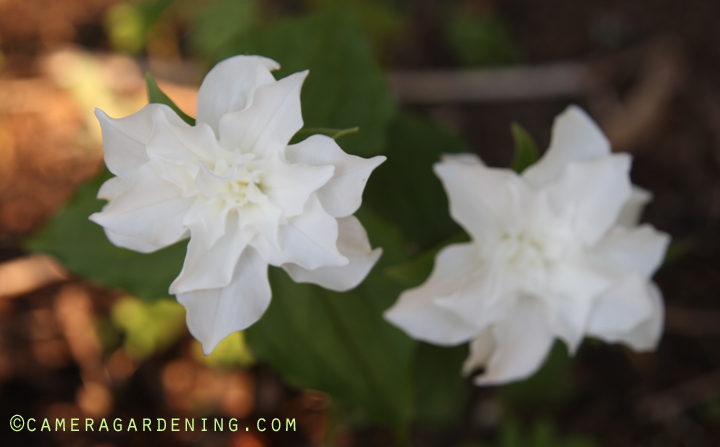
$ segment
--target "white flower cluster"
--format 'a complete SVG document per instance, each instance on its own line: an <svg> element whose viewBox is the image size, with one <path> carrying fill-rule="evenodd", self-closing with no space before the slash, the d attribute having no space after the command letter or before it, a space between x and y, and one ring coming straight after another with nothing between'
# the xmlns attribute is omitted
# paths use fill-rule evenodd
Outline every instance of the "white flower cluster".
<svg viewBox="0 0 720 447"><path fill-rule="evenodd" d="M670 238L647 225L638 225L640 211L651 195L631 184L629 176L631 160L628 154L611 154L609 142L591 119L578 107L570 107L556 119L550 147L539 161L519 175L509 169L489 168L476 156L448 156L434 167L448 194L451 216L470 234L471 242L447 246L437 255L434 270L425 284L403 293L396 304L385 313L387 319L417 339L443 345L454 345L471 341L471 353L464 366L465 374L484 369L474 380L476 384L501 384L527 377L539 368L556 338L562 339L573 353L586 335L610 342L622 342L637 350L653 350L662 332L663 306L659 289L651 281L651 277L662 261Z"/></svg>
<svg viewBox="0 0 720 447"><path fill-rule="evenodd" d="M187 324L193 336L201 341L206 355L229 334L254 324L268 307L272 295L267 275L268 264L283 267L295 281L314 283L339 292L353 288L362 281L381 255L381 249L372 250L365 229L353 215L361 203L362 193L371 172L386 159L382 156L366 159L344 153L332 138L317 134L297 144L287 145L293 136L303 125L299 92L308 71L297 73L277 81L270 72L280 66L270 59L254 56L237 56L221 62L207 74L198 93L196 126L187 125L170 107L154 103L125 118L112 119L98 109L97 116L101 124L106 166L115 175L102 186L97 196L110 202L90 219L103 226L108 237L115 245L148 254L190 236L184 267L169 289L187 310Z"/></svg>

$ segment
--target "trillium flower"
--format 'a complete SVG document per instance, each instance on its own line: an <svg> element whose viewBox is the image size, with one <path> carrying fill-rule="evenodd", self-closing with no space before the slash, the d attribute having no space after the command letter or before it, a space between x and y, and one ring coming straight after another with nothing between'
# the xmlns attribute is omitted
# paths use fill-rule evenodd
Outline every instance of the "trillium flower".
<svg viewBox="0 0 720 447"><path fill-rule="evenodd" d="M192 335L202 343L204 352L208 355L223 338L256 322L266 310L272 296L267 274L268 264L283 267L295 281L313 283L338 291L350 290L361 282L378 259L382 249L372 250L365 230L353 215L360 206L363 188L372 170L385 160L382 156L366 159L344 153L332 138L316 134L297 144L288 145L291 138L303 125L299 92L308 71L296 73L276 82L271 73L279 64L259 56L237 56L219 63L207 75L198 92L196 126L190 126L166 105L150 104L135 114L114 120L98 109L97 115L102 128L105 163L115 176L102 185L97 196L108 201L102 211L89 217L103 227L109 240L115 245L148 254L190 236L183 268L169 290L187 310L187 324Z"/></svg>
<svg viewBox="0 0 720 447"><path fill-rule="evenodd" d="M501 384L528 377L539 368L556 339L561 339L573 354L585 335L611 342L621 342L639 351L654 349L661 334L664 314L661 294L651 277L663 259L670 238L647 225L638 225L639 214L651 195L630 183L631 157L627 154L611 154L609 142L593 121L578 107L570 107L555 120L550 147L541 159L519 175L511 170L487 167L475 155L448 156L434 167L449 197L451 216L467 231L472 241L446 247L437 255L433 272L425 284L404 292L396 304L385 313L386 318L416 339L442 345L454 345L470 341L470 355L464 366L465 375L483 369L474 379L475 384Z"/></svg>

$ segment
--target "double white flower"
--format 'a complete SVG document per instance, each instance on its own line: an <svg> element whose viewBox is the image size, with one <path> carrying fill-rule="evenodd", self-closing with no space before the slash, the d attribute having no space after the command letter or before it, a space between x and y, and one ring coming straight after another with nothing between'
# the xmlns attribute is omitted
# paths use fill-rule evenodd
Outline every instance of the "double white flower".
<svg viewBox="0 0 720 447"><path fill-rule="evenodd" d="M482 367L484 373L475 377L475 384L501 384L527 377L539 368L556 338L562 339L573 353L586 335L610 342L622 342L639 351L655 348L663 326L663 306L660 292L650 278L661 263L670 237L638 222L642 207L650 200L650 194L630 184L629 172L632 158L626 154L611 154L609 142L591 119L578 107L570 107L555 120L550 148L538 162L519 175L509 169L489 168L477 156L448 156L434 167L449 196L451 216L471 235L471 242L447 246L437 255L434 270L425 284L404 292L394 306L386 312L386 318L417 339L446 346L471 341L471 353L463 368L466 375Z"/></svg>
<svg viewBox="0 0 720 447"><path fill-rule="evenodd" d="M372 250L365 230L353 214L359 208L363 189L373 169L385 160L382 156L366 159L346 154L331 138L318 134L292 146L287 143L302 126L300 92L307 70L276 81L270 72L280 66L270 59L253 56L237 56L221 62L208 73L198 92L196 126L189 126L166 105L150 104L126 118L112 119L98 109L97 116L101 124L106 165L115 176L102 185L97 197L110 201L101 212L91 215L93 221L103 226L108 237L115 245L144 253L155 251L190 236L184 267L169 289L187 310L187 324L193 336L201 341L206 355L229 334L255 324L268 307L272 295L267 275L268 264L283 267L295 281L314 283L339 292L353 288L364 279L381 254L381 249Z"/></svg>

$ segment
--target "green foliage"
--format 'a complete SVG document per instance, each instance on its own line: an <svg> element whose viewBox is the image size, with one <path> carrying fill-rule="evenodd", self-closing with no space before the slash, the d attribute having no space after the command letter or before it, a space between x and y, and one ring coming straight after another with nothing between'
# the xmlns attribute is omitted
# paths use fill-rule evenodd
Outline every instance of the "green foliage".
<svg viewBox="0 0 720 447"><path fill-rule="evenodd" d="M213 368L220 369L230 369L238 367L245 368L253 365L255 361L247 345L244 332L236 332L231 334L219 343L210 355L207 356L203 354L201 344L195 340L193 343L193 356L198 362L203 363Z"/></svg>
<svg viewBox="0 0 720 447"><path fill-rule="evenodd" d="M170 107L181 119L193 127L195 124L195 119L186 114L160 89L150 72L146 72L146 83L148 94L148 99L149 103L153 103L164 104Z"/></svg>
<svg viewBox="0 0 720 447"><path fill-rule="evenodd" d="M468 354L468 348L466 344L452 348L436 346L424 343L418 343L413 365L415 384L415 420L421 423L443 427L458 424L462 419L462 412L465 408L470 394L468 388L469 384L467 379L461 375L462 365Z"/></svg>
<svg viewBox="0 0 720 447"><path fill-rule="evenodd" d="M301 141L308 137L316 134L320 134L324 135L329 136L336 140L346 135L350 135L359 131L359 127L353 127L355 128L342 129L320 128L304 128L298 131L293 137L290 143L293 144L297 142Z"/></svg>
<svg viewBox="0 0 720 447"><path fill-rule="evenodd" d="M198 5L192 17L195 26L189 37L191 46L197 53L207 58L214 58L221 49L231 41L238 38L255 29L259 13L258 3L254 0L212 0Z"/></svg>
<svg viewBox="0 0 720 447"><path fill-rule="evenodd" d="M183 307L175 301L165 299L150 303L145 303L131 297L126 297L115 304L112 308L111 315L112 322L125 333L124 348L131 356L138 360L142 360L157 352L170 347L185 331L185 312Z"/></svg>
<svg viewBox="0 0 720 447"><path fill-rule="evenodd" d="M564 343L556 341L547 359L539 371L526 380L509 384L502 389L502 396L504 403L510 407L533 406L543 406L551 404L561 405L571 399L574 392L571 377L571 361Z"/></svg>
<svg viewBox="0 0 720 447"><path fill-rule="evenodd" d="M512 64L518 62L522 57L521 52L513 41L503 20L492 11L474 11L470 5L462 4L452 11L447 23L446 34L448 41L461 63L468 66L491 66Z"/></svg>
<svg viewBox="0 0 720 447"><path fill-rule="evenodd" d="M105 18L105 27L108 33L111 44L117 51L133 54L138 53L144 49L151 29L158 22L165 12L176 0L142 0L135 2L119 3L109 8Z"/></svg>
<svg viewBox="0 0 720 447"><path fill-rule="evenodd" d="M121 288L140 298L152 300L167 296L170 284L180 271L185 254L186 242L181 242L150 254L143 254L116 247L106 237L102 227L88 220L89 215L102 209L104 201L95 198L100 185L111 175L105 170L94 180L80 187L71 201L45 228L26 242L25 246L30 251L47 253L56 257L72 272L86 277L108 288Z"/></svg>
<svg viewBox="0 0 720 447"><path fill-rule="evenodd" d="M536 422L531 430L523 429L515 420L508 420L501 425L497 440L494 444L478 443L466 443L456 447L599 447L599 443L590 437L584 436L573 435L565 437L558 435L556 427L551 421L542 419Z"/></svg>
<svg viewBox="0 0 720 447"><path fill-rule="evenodd" d="M406 261L402 235L381 219L366 211L358 214L371 237L373 245L383 247L385 253L378 264L362 284L350 292L336 293L310 284L296 284L280 269L271 269L270 275L273 294L273 300L269 309L260 321L247 330L248 343L255 357L272 365L285 376L288 381L298 386L326 391L343 402L362 411L373 420L390 424L400 431L408 424L412 411L412 354L416 343L382 319L382 312L394 302L403 288L383 274L384 267Z"/></svg>
<svg viewBox="0 0 720 447"><path fill-rule="evenodd" d="M275 76L279 78L308 68L311 72L304 84L301 96L305 126L311 128L332 128L343 129L359 127L363 130L343 138L343 147L347 152L367 157L380 153L383 147L385 128L395 109L386 87L383 75L373 60L370 50L352 14L343 7L330 7L301 19L286 19L265 30L251 33L231 42L218 51L218 60L237 54L260 54L278 61L282 66Z"/></svg>
<svg viewBox="0 0 720 447"><path fill-rule="evenodd" d="M392 122L388 130L386 155L389 159L375 171L366 189L363 202L369 207L401 228L406 237L420 250L424 250L458 233L459 228L449 216L447 197L439 180L432 171L432 165L440 160L441 153L463 152L466 148L460 141L427 120L408 113L400 113Z"/></svg>
<svg viewBox="0 0 720 447"><path fill-rule="evenodd" d="M414 287L418 286L426 280L430 275L434 266L435 258L438 252L447 245L468 241L469 237L466 233L462 232L433 248L422 253L409 262L401 265L389 267L386 272L389 276L407 287Z"/></svg>
<svg viewBox="0 0 720 447"><path fill-rule="evenodd" d="M515 153L511 168L518 173L522 173L525 169L535 163L539 158L537 146L534 140L524 128L519 124L515 122L511 124L511 130L515 146Z"/></svg>

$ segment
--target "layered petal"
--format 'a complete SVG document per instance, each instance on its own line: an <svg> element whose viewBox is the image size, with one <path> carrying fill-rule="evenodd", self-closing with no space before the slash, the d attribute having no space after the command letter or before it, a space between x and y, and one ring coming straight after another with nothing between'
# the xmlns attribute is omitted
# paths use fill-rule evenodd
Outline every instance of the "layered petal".
<svg viewBox="0 0 720 447"><path fill-rule="evenodd" d="M576 106L570 106L556 118L553 126L550 146L541 159L535 164L527 168L522 175L525 180L534 187L542 187L554 181L568 164L575 162L592 160L610 155L610 143L594 121L580 108Z"/></svg>
<svg viewBox="0 0 720 447"><path fill-rule="evenodd" d="M340 253L348 259L348 264L344 266L338 266L320 267L310 271L292 263L287 263L282 266L294 281L300 283L313 283L334 291L343 292L355 288L363 281L382 254L382 248L372 249L367 234L359 220L353 216L338 219L338 239L337 246Z"/></svg>
<svg viewBox="0 0 720 447"><path fill-rule="evenodd" d="M522 298L506 318L495 324L492 331L495 348L487 363L484 374L474 377L474 383L478 385L500 385L513 381L525 379L534 373L540 366L548 354L553 344L554 337L549 327L543 305L539 300L528 298Z"/></svg>
<svg viewBox="0 0 720 447"><path fill-rule="evenodd" d="M285 218L301 215L310 196L329 181L333 175L334 169L333 165L313 166L305 163L297 164L290 164L281 160L276 155L255 165L261 170L260 181L264 192L271 201L282 210Z"/></svg>
<svg viewBox="0 0 720 447"><path fill-rule="evenodd" d="M630 158L627 154L617 154L587 162L579 162L568 165L558 179L540 192L547 195L549 201L558 214L571 223L575 239L587 247L595 244L616 222L620 212L631 194L631 186L629 178Z"/></svg>
<svg viewBox="0 0 720 447"><path fill-rule="evenodd" d="M239 227L236 216L231 216L227 225L227 229L222 236L211 242L212 233L204 228L204 222L200 219L194 220L189 225L191 236L182 270L179 275L170 286L170 294L176 294L201 289L211 289L225 287L231 282L236 263L255 233Z"/></svg>
<svg viewBox="0 0 720 447"><path fill-rule="evenodd" d="M396 303L384 313L385 319L402 329L415 339L443 345L455 345L470 340L480 331L477 326L450 308L438 306L437 299L444 297L452 297L464 292L464 287L468 281L466 274L478 264L477 249L473 243L451 245L442 249L436 258L435 266L430 277L423 285L403 292Z"/></svg>
<svg viewBox="0 0 720 447"><path fill-rule="evenodd" d="M255 91L259 86L274 83L275 79L269 71L281 68L279 64L271 59L259 56L238 55L224 60L213 67L204 79L198 92L197 103L196 122L207 123L218 136L219 134L219 124L223 115L245 109L251 102Z"/></svg>
<svg viewBox="0 0 720 447"><path fill-rule="evenodd" d="M378 166L385 161L386 157L378 156L367 159L345 153L332 138L322 135L314 135L299 143L289 146L286 151L286 158L292 163L305 163L312 166L334 166L335 170L331 179L316 192L324 209L331 215L335 217L345 217L355 213L361 204L363 191L371 173Z"/></svg>
<svg viewBox="0 0 720 447"><path fill-rule="evenodd" d="M220 120L219 129L220 143L227 149L255 153L258 157L265 158L283 151L292 137L303 125L300 102L300 91L303 81L309 72L303 71L289 76L273 83L262 85L256 89L251 103L248 107L240 111L223 115Z"/></svg>
<svg viewBox="0 0 720 447"><path fill-rule="evenodd" d="M188 236L182 221L193 201L181 195L181 189L161 179L151 164L147 163L139 168L135 179L129 188L109 202L101 211L90 216L91 220L101 225L112 233L126 238L115 238L117 242L124 243L122 247L146 253L152 247L162 248ZM143 244L134 245L132 240L142 240Z"/></svg>
<svg viewBox="0 0 720 447"><path fill-rule="evenodd" d="M316 196L312 194L307 203L304 213L289 220L287 224L281 225L278 230L278 247L274 247L265 240L257 238L253 241L253 245L270 264L278 266L288 263L292 263L308 270L314 270L321 267L334 266L344 266L349 263L348 259L338 251L338 222L324 210Z"/></svg>
<svg viewBox="0 0 720 447"><path fill-rule="evenodd" d="M652 194L648 191L633 184L630 197L621 210L616 224L627 228L631 228L637 226L640 220L640 217L644 208L652 199Z"/></svg>
<svg viewBox="0 0 720 447"><path fill-rule="evenodd" d="M496 347L495 344L491 328L486 328L475 338L470 343L470 354L463 365L463 374L467 376L479 370L484 371L491 356Z"/></svg>
<svg viewBox="0 0 720 447"><path fill-rule="evenodd" d="M481 164L470 164L450 159L434 165L434 170L443 184L448 195L452 217L470 233L475 241L482 247L490 249L503 231L515 231L514 226L521 221L525 201L529 193L522 181L515 173L508 169L500 169L488 168Z"/></svg>
<svg viewBox="0 0 720 447"><path fill-rule="evenodd" d="M227 286L220 288L194 290L177 294L177 301L185 307L187 324L192 335L202 343L203 352L208 356L220 342L231 333L245 329L256 322L268 308L271 297L271 291L267 275L267 264L252 247L248 247L243 252L234 269L232 280Z"/></svg>
<svg viewBox="0 0 720 447"><path fill-rule="evenodd" d="M589 256L602 263L606 266L621 271L629 271L636 272L648 280L662 263L670 240L669 236L656 230L648 224L630 229L619 226L615 227L603 238L598 243L589 253Z"/></svg>
<svg viewBox="0 0 720 447"><path fill-rule="evenodd" d="M148 157L146 153L146 146L149 141L153 127L153 116L155 112L163 114L168 121L178 126L190 127L166 105L156 104L148 104L139 111L126 117L115 119L111 118L100 109L96 109L95 113L101 126L103 141L103 147L105 164L112 173L124 179L127 183L131 183L141 165L148 161Z"/></svg>

